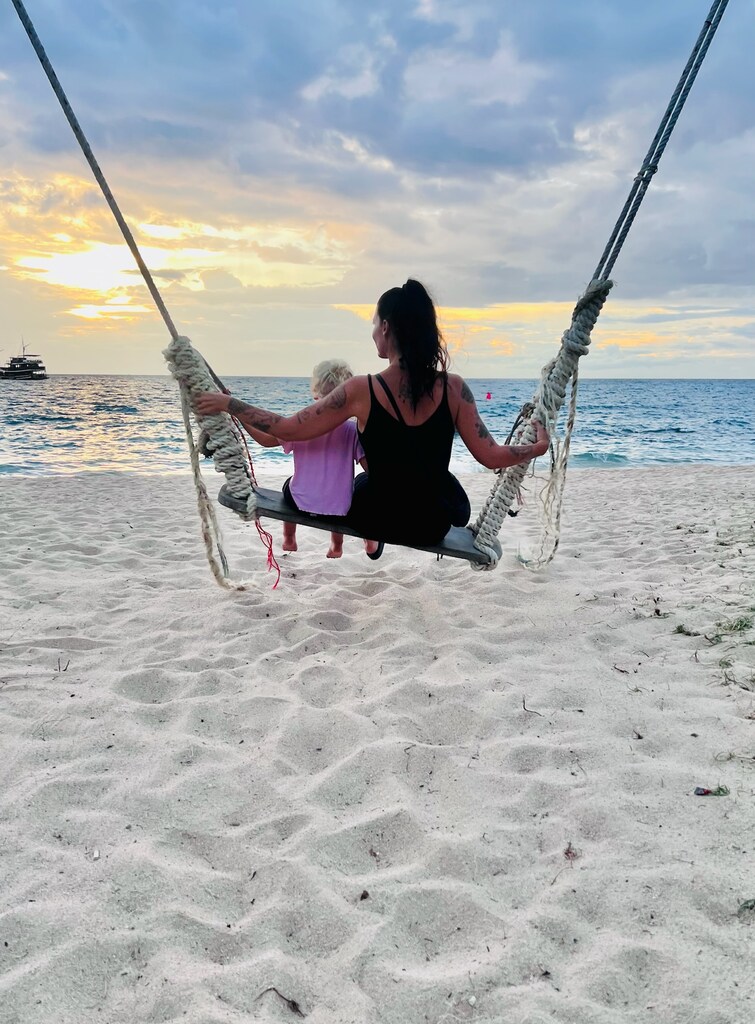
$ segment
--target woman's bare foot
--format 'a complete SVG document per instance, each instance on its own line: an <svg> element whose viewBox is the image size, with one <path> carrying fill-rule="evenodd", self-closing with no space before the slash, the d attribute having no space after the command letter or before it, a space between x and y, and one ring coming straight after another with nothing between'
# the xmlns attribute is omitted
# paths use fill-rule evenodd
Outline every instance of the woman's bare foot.
<svg viewBox="0 0 755 1024"><path fill-rule="evenodd" d="M379 546L379 542L371 540L364 540L364 545L365 551L368 555L372 555L376 553Z"/></svg>
<svg viewBox="0 0 755 1024"><path fill-rule="evenodd" d="M331 540L330 547L327 553L327 558L338 558L342 557L343 547L343 534L331 533Z"/></svg>
<svg viewBox="0 0 755 1024"><path fill-rule="evenodd" d="M294 552L298 550L298 547L296 539L296 524L284 523L283 532L282 550L288 552Z"/></svg>

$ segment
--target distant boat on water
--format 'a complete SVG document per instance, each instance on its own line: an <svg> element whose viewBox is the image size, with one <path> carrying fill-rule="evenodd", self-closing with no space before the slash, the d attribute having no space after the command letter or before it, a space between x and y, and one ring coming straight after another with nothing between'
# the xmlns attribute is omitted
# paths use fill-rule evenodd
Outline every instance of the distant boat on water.
<svg viewBox="0 0 755 1024"><path fill-rule="evenodd" d="M11 358L4 366L0 366L0 380L42 380L47 379L47 371L42 359L39 355L27 353L26 347L22 342L22 354Z"/></svg>

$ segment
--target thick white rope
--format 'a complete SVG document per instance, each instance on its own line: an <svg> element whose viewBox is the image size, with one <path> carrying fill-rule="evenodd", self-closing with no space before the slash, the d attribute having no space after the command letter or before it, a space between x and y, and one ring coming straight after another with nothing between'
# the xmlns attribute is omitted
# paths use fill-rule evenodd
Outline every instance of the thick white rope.
<svg viewBox="0 0 755 1024"><path fill-rule="evenodd" d="M214 507L201 474L198 448L193 436L192 415L196 418L200 431L209 437L207 446L213 457L216 470L226 476L228 490L233 496L246 500L245 512L239 513L244 520L255 519L256 501L242 444L230 417L225 413L199 418L193 411L193 399L199 392L215 390L215 385L204 360L187 337L177 335L163 352L169 368L179 387L183 417L195 486L203 539L210 568L218 584L227 589L244 590L245 586L228 581L228 567L222 545L222 538Z"/></svg>
<svg viewBox="0 0 755 1024"><path fill-rule="evenodd" d="M519 555L519 560L530 568L538 569L550 562L555 555L559 544L562 503L571 438L576 417L576 409L578 385L578 367L572 376L566 429L562 441L555 432L551 438L552 461L550 474L539 496L541 504L540 513L541 532L538 555L527 558Z"/></svg>
<svg viewBox="0 0 755 1024"><path fill-rule="evenodd" d="M577 366L580 357L588 351L591 333L612 285L610 280L593 280L577 303L573 313L571 325L562 338L561 347L556 357L544 367L538 389L533 399L533 411L531 417L518 431L512 443L532 443L535 439L535 431L531 424L531 419L537 419L546 426L551 436L555 436L558 414L564 402L569 381L576 383ZM495 484L472 529L475 535L475 547L487 555L489 561L485 566L471 563L473 568L487 570L495 567L501 555L501 548L497 538L507 514L520 489L529 464L524 463L499 472ZM544 505L551 514L555 503L556 526L548 529L557 536L550 556L537 564L544 564L552 558L558 543L557 537L566 461L576 408L576 387L572 386L571 408L567 426L567 436L562 446L560 472L555 475Z"/></svg>
<svg viewBox="0 0 755 1024"><path fill-rule="evenodd" d="M86 159L98 183L173 340L165 354L174 377L179 383L183 416L197 496L203 538L211 570L217 582L227 589L246 589L241 585L228 581L228 566L222 546L220 531L214 509L201 476L198 452L193 437L191 421L192 397L199 390L214 390L217 383L203 359L192 349L188 339L180 336L105 178L21 0L11 0ZM229 489L234 496L248 499L245 518L254 518L255 501L241 446L230 419L224 414L204 420L199 427L206 427L211 437L210 445L215 449L215 463L218 470L227 474Z"/></svg>

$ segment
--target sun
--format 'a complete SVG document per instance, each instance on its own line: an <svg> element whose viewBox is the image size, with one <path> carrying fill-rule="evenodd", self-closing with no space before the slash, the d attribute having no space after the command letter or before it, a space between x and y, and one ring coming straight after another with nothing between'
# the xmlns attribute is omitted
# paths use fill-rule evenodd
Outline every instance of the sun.
<svg viewBox="0 0 755 1024"><path fill-rule="evenodd" d="M135 282L133 259L129 251L124 246L97 242L92 242L74 251L19 257L14 264L27 276L54 286L80 291L97 292L107 295L118 289L133 287ZM144 255L156 265L158 256L164 255L158 250L145 250Z"/></svg>

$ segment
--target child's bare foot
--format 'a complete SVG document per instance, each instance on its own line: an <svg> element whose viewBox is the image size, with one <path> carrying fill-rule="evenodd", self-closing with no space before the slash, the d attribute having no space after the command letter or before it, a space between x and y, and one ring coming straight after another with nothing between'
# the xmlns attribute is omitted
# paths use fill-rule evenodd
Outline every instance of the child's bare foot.
<svg viewBox="0 0 755 1024"><path fill-rule="evenodd" d="M327 553L327 558L338 558L342 557L343 547L343 534L332 533L330 547Z"/></svg>

